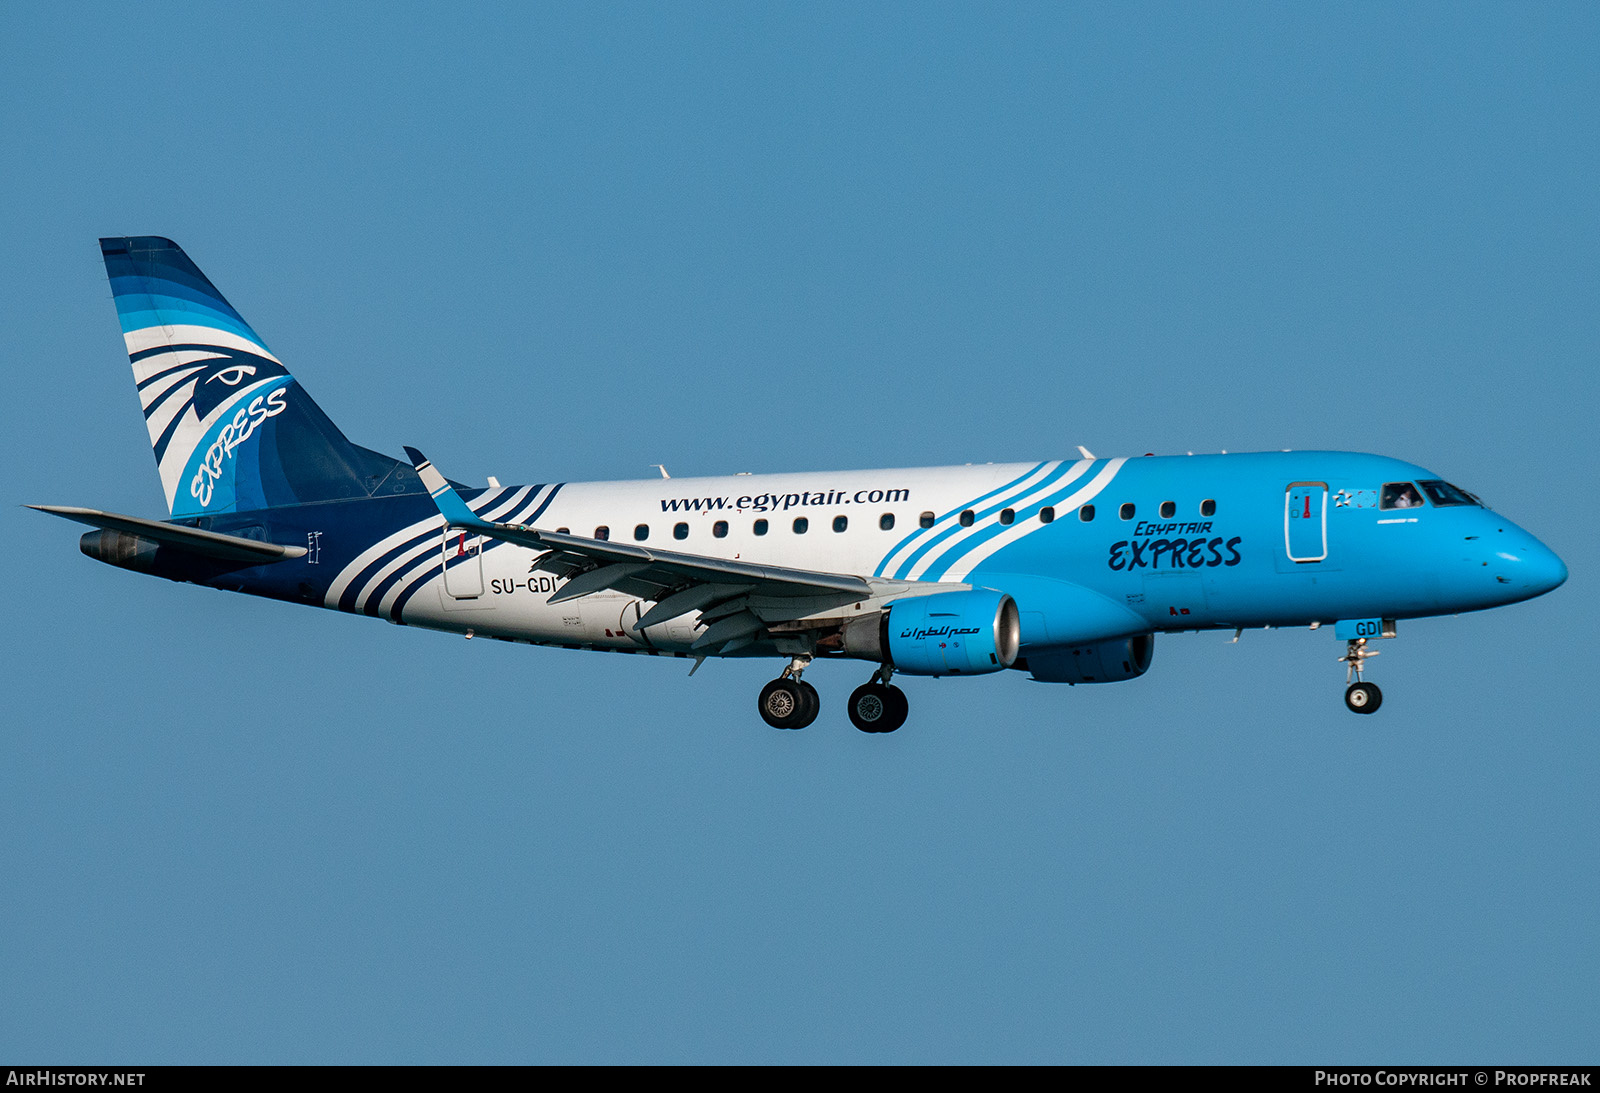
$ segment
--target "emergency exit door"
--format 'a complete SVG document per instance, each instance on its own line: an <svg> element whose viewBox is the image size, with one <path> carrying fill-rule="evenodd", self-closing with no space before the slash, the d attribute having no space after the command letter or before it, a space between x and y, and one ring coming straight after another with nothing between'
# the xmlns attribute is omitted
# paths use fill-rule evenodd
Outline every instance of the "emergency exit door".
<svg viewBox="0 0 1600 1093"><path fill-rule="evenodd" d="M1325 482L1297 482L1287 486L1285 506L1285 539L1287 555L1290 561L1297 563L1313 563L1323 561L1327 556L1327 532L1326 523L1328 488Z"/></svg>

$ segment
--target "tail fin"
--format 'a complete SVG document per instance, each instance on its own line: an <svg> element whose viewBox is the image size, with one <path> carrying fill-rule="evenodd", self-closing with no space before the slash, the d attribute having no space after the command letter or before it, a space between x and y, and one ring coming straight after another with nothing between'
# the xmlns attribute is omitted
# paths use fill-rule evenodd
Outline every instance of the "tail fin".
<svg viewBox="0 0 1600 1093"><path fill-rule="evenodd" d="M419 490L411 467L351 443L310 398L249 325L176 244L161 237L119 237L99 240L169 509L175 518Z"/></svg>

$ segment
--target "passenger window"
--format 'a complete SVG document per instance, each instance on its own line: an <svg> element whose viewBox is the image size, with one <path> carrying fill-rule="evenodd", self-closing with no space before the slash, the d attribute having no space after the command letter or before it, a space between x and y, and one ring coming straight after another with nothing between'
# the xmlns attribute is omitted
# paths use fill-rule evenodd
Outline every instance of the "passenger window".
<svg viewBox="0 0 1600 1093"><path fill-rule="evenodd" d="M933 527L935 522L935 513L925 511L919 515L919 526L924 529Z"/></svg>
<svg viewBox="0 0 1600 1093"><path fill-rule="evenodd" d="M1170 518L1174 516L1176 511L1176 506L1174 502L1170 501L1165 501L1160 506L1159 511L1161 518Z"/></svg>
<svg viewBox="0 0 1600 1093"><path fill-rule="evenodd" d="M649 533L649 528L647 524L640 524L635 527L634 532L634 536L635 540L642 541L647 540Z"/></svg>
<svg viewBox="0 0 1600 1093"><path fill-rule="evenodd" d="M971 527L975 521L975 515L973 510L968 509L961 512L959 518L959 523L964 527Z"/></svg>
<svg viewBox="0 0 1600 1093"><path fill-rule="evenodd" d="M1214 516L1216 509L1216 503L1214 499L1207 499L1201 502L1200 511L1201 516L1209 517Z"/></svg>
<svg viewBox="0 0 1600 1093"><path fill-rule="evenodd" d="M609 527L603 525L596 528L594 534L595 539L604 541L609 539L610 534Z"/></svg>
<svg viewBox="0 0 1600 1093"><path fill-rule="evenodd" d="M848 525L848 521L847 517L843 515L838 515L833 520L832 524L834 532L844 532Z"/></svg>
<svg viewBox="0 0 1600 1093"><path fill-rule="evenodd" d="M803 534L807 532L809 525L808 518L802 517L794 519L793 526L793 530L795 534Z"/></svg>
<svg viewBox="0 0 1600 1093"><path fill-rule="evenodd" d="M673 533L674 538L678 540L683 540L687 538L689 533L689 527L687 523L681 522L674 525Z"/></svg>
<svg viewBox="0 0 1600 1093"><path fill-rule="evenodd" d="M713 526L713 534L715 538L724 538L728 535L729 529L729 525L727 521L717 521Z"/></svg>
<svg viewBox="0 0 1600 1093"><path fill-rule="evenodd" d="M1045 506L1040 510L1039 517L1041 523L1050 523L1054 521L1056 513L1053 506Z"/></svg>
<svg viewBox="0 0 1600 1093"><path fill-rule="evenodd" d="M1136 509L1134 503L1125 503L1121 505L1119 513L1120 519L1125 521L1133 519Z"/></svg>
<svg viewBox="0 0 1600 1093"><path fill-rule="evenodd" d="M1091 504L1080 506L1079 513L1080 521L1085 522L1092 522L1095 516L1095 506Z"/></svg>
<svg viewBox="0 0 1600 1093"><path fill-rule="evenodd" d="M763 536L767 534L769 525L767 519L758 519L754 521L752 530L754 535L759 536Z"/></svg>
<svg viewBox="0 0 1600 1093"><path fill-rule="evenodd" d="M1385 483L1382 490L1380 505L1381 510L1420 507L1424 504L1421 495L1413 484L1409 482Z"/></svg>
<svg viewBox="0 0 1600 1093"><path fill-rule="evenodd" d="M999 516L1000 523L1003 525L1009 525L1013 523L1015 518L1014 509L1007 508L1002 510Z"/></svg>
<svg viewBox="0 0 1600 1093"><path fill-rule="evenodd" d="M885 513L880 518L879 525L881 530L889 531L893 529L895 525L895 517L893 513Z"/></svg>

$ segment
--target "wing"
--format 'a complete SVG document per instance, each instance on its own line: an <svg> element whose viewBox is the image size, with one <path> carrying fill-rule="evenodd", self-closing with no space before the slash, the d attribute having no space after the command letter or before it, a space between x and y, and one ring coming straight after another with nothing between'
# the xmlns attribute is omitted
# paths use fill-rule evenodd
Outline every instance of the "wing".
<svg viewBox="0 0 1600 1093"><path fill-rule="evenodd" d="M705 629L692 647L710 653L729 653L752 643L764 632L857 603L862 611L879 609L885 599L915 591L926 592L968 586L899 581L764 565L588 538L517 525L487 522L474 515L441 474L418 450L406 447L407 454L449 525L541 552L533 564L566 580L547 602L558 603L608 589L654 602L636 624L642 629L698 610Z"/></svg>

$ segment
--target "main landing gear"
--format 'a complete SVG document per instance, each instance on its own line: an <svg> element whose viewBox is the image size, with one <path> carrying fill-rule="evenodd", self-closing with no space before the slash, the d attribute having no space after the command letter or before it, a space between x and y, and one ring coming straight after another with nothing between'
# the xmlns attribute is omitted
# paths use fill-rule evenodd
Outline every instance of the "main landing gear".
<svg viewBox="0 0 1600 1093"><path fill-rule="evenodd" d="M1367 648L1368 638L1348 640L1346 654L1338 659L1347 664L1347 688L1345 694L1345 704L1352 712L1367 714L1376 713L1382 702L1382 692L1376 684L1366 682L1362 680L1363 664L1367 658L1379 655L1379 651Z"/></svg>
<svg viewBox="0 0 1600 1093"><path fill-rule="evenodd" d="M901 727L907 718L909 709L907 698L899 688L886 683L892 671L886 665L868 682L855 689L849 697L848 716L855 727L866 733L890 733Z"/></svg>
<svg viewBox="0 0 1600 1093"><path fill-rule="evenodd" d="M795 657L779 678L771 681L762 688L758 700L758 709L763 719L772 727L783 729L800 729L812 724L820 710L820 697L814 687L800 678L811 657Z"/></svg>
<svg viewBox="0 0 1600 1093"><path fill-rule="evenodd" d="M767 725L782 729L799 729L810 725L817 717L820 707L820 699L815 688L801 679L801 674L810 663L810 657L795 657L779 678L771 681L762 688L758 700L758 711ZM910 710L904 692L886 682L893 670L886 666L879 670L869 682L855 689L849 698L848 715L852 723L864 733L892 733L904 724Z"/></svg>

